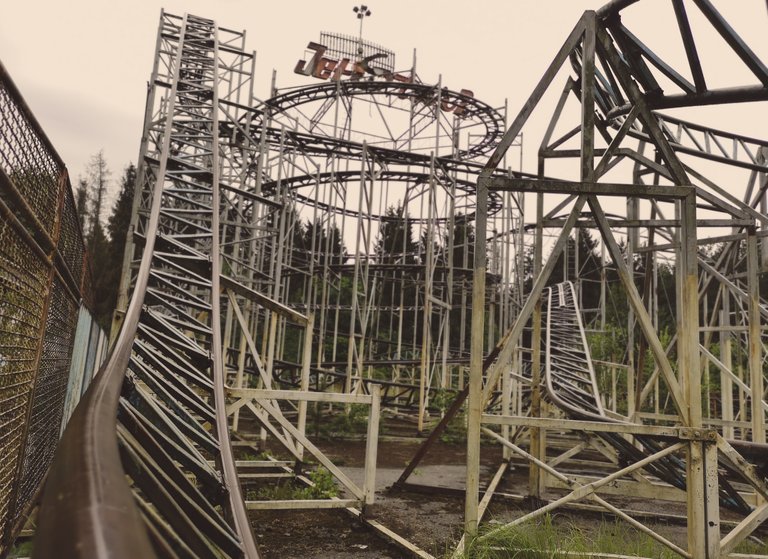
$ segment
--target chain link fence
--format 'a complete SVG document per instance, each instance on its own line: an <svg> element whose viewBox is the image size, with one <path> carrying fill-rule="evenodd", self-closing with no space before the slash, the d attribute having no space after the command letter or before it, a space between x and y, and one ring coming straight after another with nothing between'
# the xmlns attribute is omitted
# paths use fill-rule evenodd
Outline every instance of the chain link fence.
<svg viewBox="0 0 768 559"><path fill-rule="evenodd" d="M4 67L0 63L0 457L0 556L8 548L31 508L55 452L58 440L66 422L106 352L106 338L87 308L91 302L89 269L84 241L66 168L26 104Z"/></svg>

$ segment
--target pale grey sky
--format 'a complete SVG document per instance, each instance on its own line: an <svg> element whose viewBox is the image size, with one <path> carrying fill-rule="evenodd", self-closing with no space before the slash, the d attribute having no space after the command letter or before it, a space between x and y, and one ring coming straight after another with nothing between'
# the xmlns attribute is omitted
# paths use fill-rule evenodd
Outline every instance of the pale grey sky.
<svg viewBox="0 0 768 559"><path fill-rule="evenodd" d="M83 173L90 155L102 148L116 178L127 163L137 159L147 81L150 73L160 8L175 14L191 13L215 19L224 27L247 30L247 47L257 51L256 93L261 99L267 95L272 69L278 70L277 87L313 82L314 78L293 75L293 66L303 55L307 42L318 39L320 30L356 35L359 23L351 9L357 3L346 0L265 2L257 0L142 0L135 2L108 0L43 0L5 1L0 9L0 57L67 165L74 182ZM423 81L436 83L440 74L444 85L455 90L472 89L477 97L494 106L502 106L507 98L511 117L515 115L583 11L600 7L605 0L373 0L367 4L374 14L365 21L364 37L396 52L398 68L409 69L414 47L418 53L417 70ZM682 49L674 25L669 0L644 0L625 11L623 23L688 76ZM704 63L705 76L713 86L729 86L754 83L754 77L729 53L689 0L688 8ZM717 7L763 60L768 60L768 19L764 0L714 0ZM765 108L753 103L728 110L701 109L695 116L713 125L764 138L767 120ZM526 152L533 156L539 139L526 137ZM560 92L561 79L552 88Z"/></svg>

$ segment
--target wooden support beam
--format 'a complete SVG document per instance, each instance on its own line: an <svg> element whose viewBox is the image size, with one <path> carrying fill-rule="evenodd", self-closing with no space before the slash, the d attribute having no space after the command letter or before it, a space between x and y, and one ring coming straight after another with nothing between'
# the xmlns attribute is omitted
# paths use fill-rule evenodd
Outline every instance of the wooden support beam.
<svg viewBox="0 0 768 559"><path fill-rule="evenodd" d="M757 239L754 228L750 228L748 232L746 246L748 297L748 325L749 329L748 342L748 364L750 380L750 412L752 423L752 442L764 443L766 435L765 416L762 405L764 394L764 379L762 367L761 316L758 269L758 254Z"/></svg>
<svg viewBox="0 0 768 559"><path fill-rule="evenodd" d="M486 397L483 388L484 304L485 298L486 252L488 189L478 182L476 201L476 230L472 300L470 376L468 386L467 468L464 531L467 536L473 536L477 533L479 496L480 436L480 418ZM499 166L506 152L519 133L565 61L581 40L585 25L586 13L576 25L562 46L484 167L480 177L488 176Z"/></svg>
<svg viewBox="0 0 768 559"><path fill-rule="evenodd" d="M330 509L356 507L361 505L361 501L353 499L317 499L301 500L290 500L245 501L245 505L248 510L291 510L314 509Z"/></svg>
<svg viewBox="0 0 768 559"><path fill-rule="evenodd" d="M764 86L768 86L768 68L762 61L749 47L717 10L709 0L693 0L711 24L729 45L733 51L737 54Z"/></svg>

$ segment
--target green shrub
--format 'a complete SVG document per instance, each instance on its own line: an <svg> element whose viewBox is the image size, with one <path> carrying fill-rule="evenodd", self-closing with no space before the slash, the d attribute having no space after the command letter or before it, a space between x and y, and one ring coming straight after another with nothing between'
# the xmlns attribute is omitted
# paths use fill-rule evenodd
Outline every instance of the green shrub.
<svg viewBox="0 0 768 559"><path fill-rule="evenodd" d="M269 501L274 500L299 500L328 499L338 496L339 490L331 473L325 468L320 466L307 475L314 485L310 486L300 486L293 480L284 481L268 487L262 487L256 490L250 490L247 495L248 499Z"/></svg>

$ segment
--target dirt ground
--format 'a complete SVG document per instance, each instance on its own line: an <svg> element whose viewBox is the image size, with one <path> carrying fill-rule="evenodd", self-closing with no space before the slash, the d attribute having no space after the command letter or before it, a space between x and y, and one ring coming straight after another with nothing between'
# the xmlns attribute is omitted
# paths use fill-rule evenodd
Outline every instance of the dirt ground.
<svg viewBox="0 0 768 559"><path fill-rule="evenodd" d="M302 512L284 511L253 512L250 517L265 559L282 558L290 559L319 558L340 559L405 558L411 556L383 539L344 510L315 510ZM454 545L461 533L463 514L463 496L457 491L453 494L429 494L408 490L388 491L418 448L418 441L403 442L381 442L378 451L376 504L366 510L367 517L376 520L436 557L443 557ZM437 443L410 477L409 482L460 490L464 487L465 465L464 445ZM355 482L362 482L365 446L361 441L326 442L319 445L329 458L341 468ZM484 468L488 473L500 457L500 453L491 452L484 459Z"/></svg>
<svg viewBox="0 0 768 559"><path fill-rule="evenodd" d="M418 441L410 440L406 442L380 441L378 456L376 504L365 511L367 517L381 523L438 559L448 557L461 536L464 504L465 450L463 444L437 443L408 480L410 486L393 491L389 490L418 448ZM252 512L252 523L265 559L285 558L290 559L318 558L341 559L405 558L412 556L382 538L344 510L333 510ZM686 530L683 523L661 519L661 513L685 516L685 504L663 503L612 495L608 501L621 508L631 510L653 526L654 530L682 547L686 545ZM527 466L513 462L486 514L484 522L505 523L531 510L531 504L514 497L525 493L527 485ZM365 446L363 441L323 442L319 447L356 483L362 482ZM559 508L553 519L553 524L568 527L576 526L586 534L604 528L615 520L597 512L583 511L561 512ZM487 484L502 461L500 447L489 445L483 450L481 485ZM550 501L560 496L557 492L546 495ZM439 490L414 487L410 485L425 485Z"/></svg>

